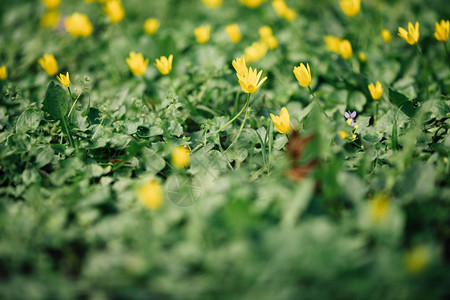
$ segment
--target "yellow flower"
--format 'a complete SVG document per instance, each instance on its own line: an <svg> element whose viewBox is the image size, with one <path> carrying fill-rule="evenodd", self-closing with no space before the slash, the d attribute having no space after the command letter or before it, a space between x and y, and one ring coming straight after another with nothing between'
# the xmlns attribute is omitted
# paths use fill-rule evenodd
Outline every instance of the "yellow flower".
<svg viewBox="0 0 450 300"><path fill-rule="evenodd" d="M244 58L237 58L231 62L235 70L238 74L246 74L248 71Z"/></svg>
<svg viewBox="0 0 450 300"><path fill-rule="evenodd" d="M268 0L240 0L241 3L246 6L250 8L254 8L258 7L261 3L266 1Z"/></svg>
<svg viewBox="0 0 450 300"><path fill-rule="evenodd" d="M161 56L160 59L156 59L155 62L156 67L157 67L161 74L166 75L170 73L172 69L172 67L173 55L171 54L168 59L166 56Z"/></svg>
<svg viewBox="0 0 450 300"><path fill-rule="evenodd" d="M44 57L39 59L38 62L47 73L50 77L51 76L55 75L58 71L58 65L56 60L53 54L44 54Z"/></svg>
<svg viewBox="0 0 450 300"><path fill-rule="evenodd" d="M382 95L383 91L383 89L381 84L378 80L375 85L372 83L368 86L370 93L373 99L376 100L380 99Z"/></svg>
<svg viewBox="0 0 450 300"><path fill-rule="evenodd" d="M356 16L359 12L360 8L361 0L340 0L340 5L345 14L350 17Z"/></svg>
<svg viewBox="0 0 450 300"><path fill-rule="evenodd" d="M401 27L398 28L398 36L399 36L407 42L408 44L413 45L417 43L419 39L419 24L420 23L416 22L414 27L410 21L408 24L408 31Z"/></svg>
<svg viewBox="0 0 450 300"><path fill-rule="evenodd" d="M342 39L339 38L334 36L332 36L328 35L324 37L325 45L326 43L326 48L330 51L338 53L340 53L340 46Z"/></svg>
<svg viewBox="0 0 450 300"><path fill-rule="evenodd" d="M392 39L391 33L387 29L383 29L381 32L382 38L383 39L385 43L389 43Z"/></svg>
<svg viewBox="0 0 450 300"><path fill-rule="evenodd" d="M195 27L194 34L198 43L203 44L207 42L209 40L210 36L210 31L211 27L209 25L207 26L200 26L196 28Z"/></svg>
<svg viewBox="0 0 450 300"><path fill-rule="evenodd" d="M435 31L434 35L437 40L440 41L444 42L448 40L449 39L450 25L450 21L448 20L442 20L441 19L440 24L436 22L435 27Z"/></svg>
<svg viewBox="0 0 450 300"><path fill-rule="evenodd" d="M349 137L348 133L342 130L339 132L339 133L342 139L344 139L344 140L348 138Z"/></svg>
<svg viewBox="0 0 450 300"><path fill-rule="evenodd" d="M267 78L267 76L260 80L262 74L262 70L258 73L256 67L254 70L250 67L247 69L244 58L236 58L232 63L237 73L237 76L242 89L246 93L253 93L257 92L259 88Z"/></svg>
<svg viewBox="0 0 450 300"><path fill-rule="evenodd" d="M362 62L366 62L367 59L365 53L363 52L359 52L359 60Z"/></svg>
<svg viewBox="0 0 450 300"><path fill-rule="evenodd" d="M69 76L69 72L66 72L66 75L63 75L61 72L59 76L56 76L56 77L63 86L68 87L69 87L71 83L70 80Z"/></svg>
<svg viewBox="0 0 450 300"><path fill-rule="evenodd" d="M262 39L264 39L273 35L272 30L270 26L263 26L259 28L259 34Z"/></svg>
<svg viewBox="0 0 450 300"><path fill-rule="evenodd" d="M226 26L225 30L228 36L233 43L235 43L239 42L242 38L242 37L238 24L234 23L236 24L231 24L227 26Z"/></svg>
<svg viewBox="0 0 450 300"><path fill-rule="evenodd" d="M172 153L172 161L175 166L180 169L184 168L188 166L190 161L190 153L189 149L183 146L177 146L173 152Z"/></svg>
<svg viewBox="0 0 450 300"><path fill-rule="evenodd" d="M114 23L121 21L124 18L125 14L122 4L120 0L108 0L105 5L104 8L105 13L107 14L111 22Z"/></svg>
<svg viewBox="0 0 450 300"><path fill-rule="evenodd" d="M309 65L309 63L308 62L305 68L305 66L302 62L299 66L294 67L293 73L301 86L306 87L310 86L311 82L311 73Z"/></svg>
<svg viewBox="0 0 450 300"><path fill-rule="evenodd" d="M347 59L351 57L352 55L352 48L351 43L347 40L342 40L340 43L339 47L339 51L341 55L344 59Z"/></svg>
<svg viewBox="0 0 450 300"><path fill-rule="evenodd" d="M250 46L244 49L244 57L247 62L251 63L259 60L266 55L268 47L264 41L257 41L259 42L255 42Z"/></svg>
<svg viewBox="0 0 450 300"><path fill-rule="evenodd" d="M5 65L2 65L0 68L0 80L6 80L8 78L8 74L7 69Z"/></svg>
<svg viewBox="0 0 450 300"><path fill-rule="evenodd" d="M291 128L289 121L290 117L288 111L284 106L280 111L280 115L276 116L271 113L270 116L278 132L285 134L288 134Z"/></svg>
<svg viewBox="0 0 450 300"><path fill-rule="evenodd" d="M291 22L292 21L296 18L297 14L296 11L290 8L287 8L283 16L286 20Z"/></svg>
<svg viewBox="0 0 450 300"><path fill-rule="evenodd" d="M268 26L262 26L259 30L259 34L261 38L266 44L270 50L272 50L278 47L278 43L276 39L273 35L272 33L272 29Z"/></svg>
<svg viewBox="0 0 450 300"><path fill-rule="evenodd" d="M76 37L85 37L89 36L92 32L93 28L91 23L87 15L78 13L73 13L73 14L65 19L65 27L67 32Z"/></svg>
<svg viewBox="0 0 450 300"><path fill-rule="evenodd" d="M375 195L369 202L369 207L370 215L373 221L377 223L379 223L383 221L387 218L390 208L390 206L388 198L386 195Z"/></svg>
<svg viewBox="0 0 450 300"><path fill-rule="evenodd" d="M273 50L277 48L278 47L278 43L277 39L273 36L271 36L267 38L264 41L267 45L270 50Z"/></svg>
<svg viewBox="0 0 450 300"><path fill-rule="evenodd" d="M137 197L140 202L145 206L150 209L154 210L158 209L162 206L163 202L163 189L160 183L155 180L152 180L138 188L137 193Z"/></svg>
<svg viewBox="0 0 450 300"><path fill-rule="evenodd" d="M288 8L284 0L274 0L273 2L272 0L272 5L277 14L281 17L284 17L285 13Z"/></svg>
<svg viewBox="0 0 450 300"><path fill-rule="evenodd" d="M147 68L148 62L149 64L149 59L144 59L142 53L136 53L133 51L131 51L128 58L126 58L126 61L131 71L134 75L142 76L145 72Z"/></svg>
<svg viewBox="0 0 450 300"><path fill-rule="evenodd" d="M421 245L415 247L408 252L405 257L405 263L407 271L411 273L416 274L421 272L426 268L429 263L430 259L430 255L429 251L425 246Z"/></svg>
<svg viewBox="0 0 450 300"><path fill-rule="evenodd" d="M57 9L61 2L61 0L42 0L42 1L48 10L52 10Z"/></svg>
<svg viewBox="0 0 450 300"><path fill-rule="evenodd" d="M54 27L59 22L60 18L60 14L56 11L49 11L45 13L41 19L41 26L44 27Z"/></svg>
<svg viewBox="0 0 450 300"><path fill-rule="evenodd" d="M296 12L292 9L287 6L284 0L275 0L271 2L274 9L279 16L284 18L289 21L290 21L294 20L296 16Z"/></svg>
<svg viewBox="0 0 450 300"><path fill-rule="evenodd" d="M211 8L215 9L219 8L222 4L223 0L202 0L203 3L207 6Z"/></svg>
<svg viewBox="0 0 450 300"><path fill-rule="evenodd" d="M144 26L144 30L146 34L151 35L155 34L158 30L160 26L160 22L158 19L154 18L149 18L145 21Z"/></svg>

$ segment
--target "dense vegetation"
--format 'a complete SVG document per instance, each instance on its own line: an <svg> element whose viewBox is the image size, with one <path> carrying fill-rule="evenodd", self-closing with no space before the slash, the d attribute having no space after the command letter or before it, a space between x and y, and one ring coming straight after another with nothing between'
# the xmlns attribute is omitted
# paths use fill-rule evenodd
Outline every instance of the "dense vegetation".
<svg viewBox="0 0 450 300"><path fill-rule="evenodd" d="M0 299L443 299L449 297L450 227L449 131L450 101L449 4L443 0L361 0L328 1L192 0L143 1L20 0L0 2L0 102ZM262 85L256 88L253 67L262 72Z"/></svg>

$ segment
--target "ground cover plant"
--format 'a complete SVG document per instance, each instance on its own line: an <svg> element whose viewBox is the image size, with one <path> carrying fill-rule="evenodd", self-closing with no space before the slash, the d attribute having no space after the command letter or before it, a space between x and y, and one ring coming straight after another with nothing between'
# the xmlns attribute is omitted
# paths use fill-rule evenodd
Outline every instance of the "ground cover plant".
<svg viewBox="0 0 450 300"><path fill-rule="evenodd" d="M449 27L450 7L444 0L315 0L182 0L151 1L137 0L21 0L0 2L0 299L442 299L449 297L450 223L449 153L450 77Z"/></svg>

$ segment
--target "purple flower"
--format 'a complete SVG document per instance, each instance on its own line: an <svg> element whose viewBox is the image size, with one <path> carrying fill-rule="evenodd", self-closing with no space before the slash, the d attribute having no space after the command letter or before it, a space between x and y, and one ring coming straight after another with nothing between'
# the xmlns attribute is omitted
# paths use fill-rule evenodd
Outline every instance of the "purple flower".
<svg viewBox="0 0 450 300"><path fill-rule="evenodd" d="M353 113L345 112L344 115L346 119L346 122L352 127L354 127L355 124L354 119L355 118L357 114L356 111L351 112Z"/></svg>

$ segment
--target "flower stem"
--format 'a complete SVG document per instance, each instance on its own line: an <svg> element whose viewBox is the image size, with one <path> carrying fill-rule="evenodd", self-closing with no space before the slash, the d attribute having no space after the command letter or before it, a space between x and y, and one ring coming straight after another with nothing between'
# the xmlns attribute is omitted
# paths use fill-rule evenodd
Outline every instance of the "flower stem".
<svg viewBox="0 0 450 300"><path fill-rule="evenodd" d="M70 98L70 103L73 104L73 100L71 91L70 87L67 87L68 89L69 94Z"/></svg>
<svg viewBox="0 0 450 300"><path fill-rule="evenodd" d="M426 84L426 99L424 100L428 100L429 92L429 70L424 58L423 55L422 51L419 46L418 43L415 44L417 52L418 53L422 63L424 70L425 68Z"/></svg>
<svg viewBox="0 0 450 300"><path fill-rule="evenodd" d="M250 108L248 104L247 106L246 113L245 113L243 122L242 123L239 130L238 134L230 145L225 151L225 152L229 150L237 141L242 131L247 119Z"/></svg>
<svg viewBox="0 0 450 300"><path fill-rule="evenodd" d="M443 43L445 50L446 55L447 55L449 66L450 68L450 54L448 50L446 41L444 42Z"/></svg>
<svg viewBox="0 0 450 300"><path fill-rule="evenodd" d="M215 135L219 133L221 131L226 127L236 120L244 111L248 106L249 105L250 97L250 93L248 93L247 101L246 102L244 106L239 113L214 133L213 135Z"/></svg>
<svg viewBox="0 0 450 300"><path fill-rule="evenodd" d="M312 96L317 99L310 86L308 86L309 91Z"/></svg>
<svg viewBox="0 0 450 300"><path fill-rule="evenodd" d="M378 121L378 112L379 104L379 100L374 100L376 101L375 104L375 108L374 123L373 123L375 126L377 119Z"/></svg>

